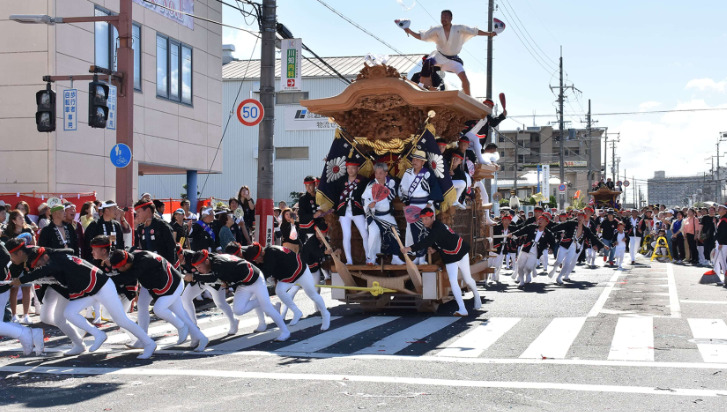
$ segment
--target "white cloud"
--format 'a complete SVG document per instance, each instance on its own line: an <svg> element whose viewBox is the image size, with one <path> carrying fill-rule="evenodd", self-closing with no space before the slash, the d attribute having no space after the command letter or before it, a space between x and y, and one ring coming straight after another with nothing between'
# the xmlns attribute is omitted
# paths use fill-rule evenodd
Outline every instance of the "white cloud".
<svg viewBox="0 0 727 412"><path fill-rule="evenodd" d="M688 82L685 88L688 90L691 89L696 89L700 91L716 91L722 93L727 90L727 80L720 81L716 81L710 78L702 78L700 79L693 79Z"/></svg>
<svg viewBox="0 0 727 412"><path fill-rule="evenodd" d="M716 144L719 132L724 129L724 111L706 111L704 112L673 112L662 115L658 118L653 118L657 115L641 115L629 118L614 127L612 123L609 127L609 132L620 132L620 141L617 145L616 156L621 158L621 174L625 168L629 177L634 176L638 179L652 178L655 170L665 170L667 176L694 176L709 170L711 166L709 157L716 154ZM672 109L727 108L727 104L711 107L702 100L693 100L676 104ZM610 175L611 154L609 150L609 171Z"/></svg>
<svg viewBox="0 0 727 412"><path fill-rule="evenodd" d="M253 59L259 59L261 43L258 39L257 45L255 42L257 37L245 31L228 28L223 28L223 44L233 44L236 50L233 54L233 56L241 60L245 60L249 59L254 47L255 49Z"/></svg>
<svg viewBox="0 0 727 412"><path fill-rule="evenodd" d="M639 111L648 111L660 106L661 104L660 102L652 101L646 101L648 102L644 102L639 105Z"/></svg>

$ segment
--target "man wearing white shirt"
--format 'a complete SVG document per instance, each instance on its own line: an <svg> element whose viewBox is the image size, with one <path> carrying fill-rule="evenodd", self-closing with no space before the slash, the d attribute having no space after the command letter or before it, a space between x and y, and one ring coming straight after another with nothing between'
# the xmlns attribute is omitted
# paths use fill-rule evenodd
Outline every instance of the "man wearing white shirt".
<svg viewBox="0 0 727 412"><path fill-rule="evenodd" d="M465 42L473 37L480 35L493 37L497 33L481 31L477 28L463 25L452 25L452 11L443 9L440 16L441 26L435 26L426 31L414 32L409 27L405 28L405 32L419 40L437 43L437 49L424 61L421 73L420 80L426 87L432 87L431 75L434 66L438 66L444 71L455 73L461 79L463 92L470 96L470 84L464 71L462 59L458 56Z"/></svg>
<svg viewBox="0 0 727 412"><path fill-rule="evenodd" d="M368 231L368 250L366 258L366 264L375 264L378 253L392 254L392 264L400 265L405 264L398 255L399 251L395 241L391 239L390 226L396 226L396 222L391 213L392 209L391 201L393 200L396 194L396 181L388 175L388 165L385 163L376 163L373 168L374 170L374 178L367 185L362 196L364 210L367 217ZM373 190L375 184L379 184L389 189L389 193L387 197L378 201L374 201Z"/></svg>

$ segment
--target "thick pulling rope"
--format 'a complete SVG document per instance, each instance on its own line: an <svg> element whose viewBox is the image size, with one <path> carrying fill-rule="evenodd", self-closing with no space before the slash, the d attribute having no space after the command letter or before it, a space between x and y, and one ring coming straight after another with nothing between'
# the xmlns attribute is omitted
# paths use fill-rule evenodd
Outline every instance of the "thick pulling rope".
<svg viewBox="0 0 727 412"><path fill-rule="evenodd" d="M359 291L366 291L370 292L373 296L377 296L381 295L385 293L396 293L399 291L395 290L381 287L379 282L373 281L371 287L340 286L330 285L316 285L316 287L322 287L334 289L339 289ZM299 284L295 284L296 286L303 287Z"/></svg>

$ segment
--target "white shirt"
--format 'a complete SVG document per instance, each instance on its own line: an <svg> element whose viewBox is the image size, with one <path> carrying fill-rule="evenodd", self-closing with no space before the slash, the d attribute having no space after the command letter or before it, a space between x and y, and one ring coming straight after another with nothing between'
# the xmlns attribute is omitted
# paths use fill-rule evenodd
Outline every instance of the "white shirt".
<svg viewBox="0 0 727 412"><path fill-rule="evenodd" d="M478 34L479 30L477 27L471 27L463 25L452 25L449 34L449 38L446 37L443 26L435 26L426 31L420 31L421 40L436 43L438 51L442 54L452 56L459 54L465 42Z"/></svg>
<svg viewBox="0 0 727 412"><path fill-rule="evenodd" d="M414 171L414 169L410 167L403 176L400 184L399 193L400 198L408 196L409 190L415 179L417 175ZM423 186L421 180L411 195L414 198L418 198L429 197L429 192L425 190ZM427 170L422 180L427 179L430 172Z"/></svg>
<svg viewBox="0 0 727 412"><path fill-rule="evenodd" d="M385 185L390 191L389 197L375 203L374 211L384 212L391 209L390 204L390 199L396 192L395 188L396 184L395 179L390 179ZM369 204L373 202L373 196L372 191L374 184L378 183L378 181L374 179L375 180L370 181L362 195L363 207L365 212L369 213Z"/></svg>
<svg viewBox="0 0 727 412"><path fill-rule="evenodd" d="M542 231L536 231L534 242L535 243L539 242L540 238L541 238L544 232Z"/></svg>
<svg viewBox="0 0 727 412"><path fill-rule="evenodd" d="M616 243L616 247L619 248L625 249L626 245L624 240L625 236L625 233L618 233L617 236Z"/></svg>
<svg viewBox="0 0 727 412"><path fill-rule="evenodd" d="M632 224L632 229L633 235L636 235L636 233L640 219L638 217L636 218L631 217L630 220L631 226Z"/></svg>

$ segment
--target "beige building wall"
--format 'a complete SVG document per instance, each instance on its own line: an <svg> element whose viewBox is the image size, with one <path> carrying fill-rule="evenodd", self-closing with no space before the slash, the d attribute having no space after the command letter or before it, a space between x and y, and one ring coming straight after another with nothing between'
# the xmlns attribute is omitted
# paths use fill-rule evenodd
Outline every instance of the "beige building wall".
<svg viewBox="0 0 727 412"><path fill-rule="evenodd" d="M17 23L8 19L11 14L46 14L57 17L92 16L96 5L112 12L119 12L119 0L23 0L0 2L0 75L0 192L83 192L96 191L100 199L115 198L115 167L110 163L109 153L116 141L116 131L90 128L87 124L88 98L88 81L76 81L72 86L78 90L78 131L64 131L62 120L62 91L71 87L70 82L57 82L52 85L57 94L57 109L56 132L38 133L35 123L35 93L44 88L43 75L88 74L89 66L94 63L94 23L46 25ZM192 30L138 4L133 4L133 21L141 25L141 91L134 91L134 174L156 174L183 173L187 170L222 172L222 155L212 163L222 133L221 26L196 19ZM192 105L187 105L156 97L156 44L157 32L192 46ZM213 0L194 0L194 15L221 22L221 4ZM133 185L136 194L138 178Z"/></svg>

